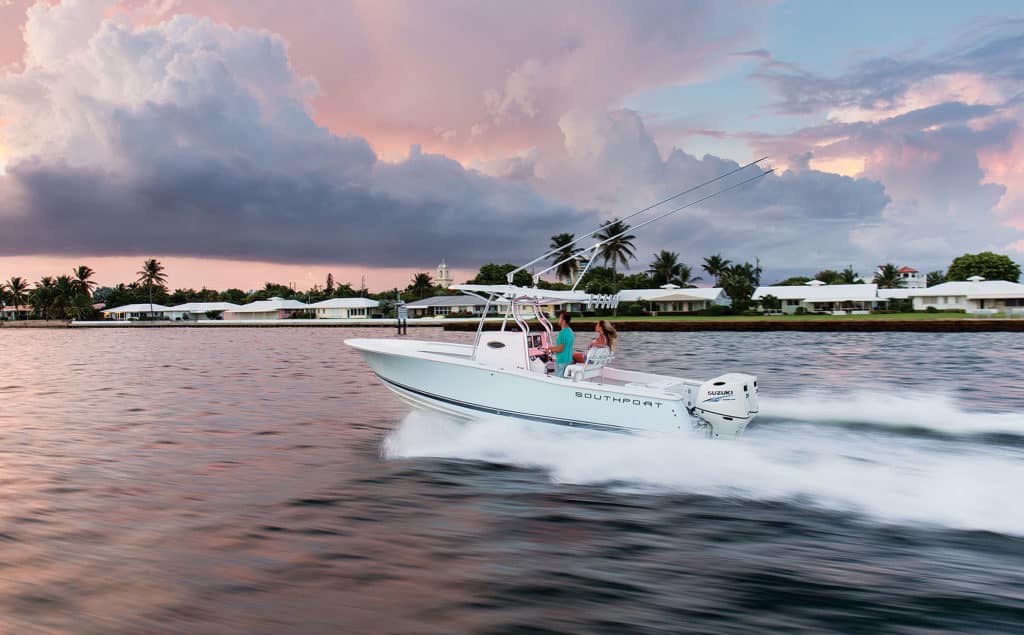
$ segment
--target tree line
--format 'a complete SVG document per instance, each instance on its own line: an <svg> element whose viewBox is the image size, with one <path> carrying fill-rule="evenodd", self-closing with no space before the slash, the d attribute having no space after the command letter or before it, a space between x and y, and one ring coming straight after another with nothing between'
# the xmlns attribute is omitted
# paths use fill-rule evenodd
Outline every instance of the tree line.
<svg viewBox="0 0 1024 635"><path fill-rule="evenodd" d="M629 234L630 226L617 218L605 222L595 236L600 245L590 259L575 245L575 234L561 233L552 236L549 246L551 264L558 282L538 281L540 288L565 289L574 285L590 293L614 293L622 289L657 288L669 283L684 287L691 287L704 280L693 267L681 260L679 253L667 250L654 254L646 270L628 275L618 272L619 265L629 268L630 262L636 260L635 236ZM762 268L758 259L753 262L734 262L717 253L703 259L699 269L729 296L736 311L744 311L751 307L751 297L762 282ZM1007 256L987 251L976 254L965 254L954 259L947 271L933 271L926 274L926 285L933 286L947 281L964 280L979 274L987 280L1004 280L1018 282L1021 267ZM829 284L859 284L869 281L851 266L842 270L824 269L811 277L797 276L775 283L779 286L801 285L814 280ZM467 282L478 284L506 284L506 275L518 267L512 264L489 263L482 266L477 276ZM422 272L415 275L406 292L412 300L444 293L442 288L434 286L429 273ZM898 288L901 282L900 268L892 263L885 263L871 276L870 281L882 288ZM532 276L526 271L516 272L513 284L520 286L532 286ZM590 260L598 261L603 266L594 266Z"/></svg>
<svg viewBox="0 0 1024 635"><path fill-rule="evenodd" d="M33 317L49 319L93 319L98 317L98 303L110 307L145 304L175 305L191 302L230 302L238 305L278 297L311 303L333 298L368 297L389 305L399 299L416 300L449 292L436 285L428 272L418 272L404 289L395 288L375 294L347 283L337 283L329 272L324 285L314 285L306 291L295 290L294 286L271 282L256 290L168 289L165 266L156 259L145 259L134 281L101 288L92 280L95 271L84 264L73 269L69 275L45 276L33 284L18 275L0 284L0 305L14 307L16 312L28 307ZM762 268L759 262L734 262L718 254L704 258L698 270L681 260L680 253L664 249L654 255L645 270L627 275L618 270L636 260L635 236L629 234L630 226L617 218L605 222L595 236L600 245L591 258L574 245L574 233L553 234L549 248L557 282L539 281L539 287L553 289L581 288L589 293L612 294L622 289L659 288L669 283L688 288L704 280L703 273L729 296L736 311L749 309L752 295L761 284ZM956 257L947 270L927 273L927 286L979 275L988 280L1019 281L1021 267L1005 255L984 252ZM797 276L775 283L779 285L800 285L816 279L826 284L860 284L867 280L850 266L841 271L825 269L810 277ZM508 274L517 268L514 264L486 263L469 283L498 285L506 283ZM887 262L871 278L881 288L898 288L900 281L899 268ZM518 271L512 282L518 286L533 286L532 275L526 271Z"/></svg>
<svg viewBox="0 0 1024 635"><path fill-rule="evenodd" d="M332 274L328 273L324 286L316 285L305 291L299 291L291 286L267 281L262 289L249 291L233 288L224 290L180 288L172 290L168 289L166 267L157 259L151 258L144 261L134 280L109 287L99 287L93 279L95 273L93 269L84 265L74 268L70 275L44 276L33 284L23 277L15 276L0 284L0 306L14 307L16 320L20 312L27 311L33 318L66 320L71 319L86 320L100 318L100 307L115 307L137 304L149 305L151 314L155 305L176 305L192 302L228 302L241 305L254 301L278 297L314 302L337 297L376 297L363 290L357 290L347 283L336 283ZM394 290L387 293L394 298Z"/></svg>

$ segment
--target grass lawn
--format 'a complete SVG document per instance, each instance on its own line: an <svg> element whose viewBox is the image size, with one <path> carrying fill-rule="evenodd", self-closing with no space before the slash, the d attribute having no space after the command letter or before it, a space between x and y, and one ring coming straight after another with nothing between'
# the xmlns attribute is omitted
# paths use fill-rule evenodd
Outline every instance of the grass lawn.
<svg viewBox="0 0 1024 635"><path fill-rule="evenodd" d="M619 316L602 318L590 317L575 317L572 323L592 323L598 319L608 319L614 322L642 322L646 321L659 322L716 321L752 322L769 321L791 322L796 321L904 321L964 319L972 320L985 319L991 316L973 316L962 313L946 312L931 313L927 312L856 315L783 315L761 316L687 316L681 315L659 316Z"/></svg>

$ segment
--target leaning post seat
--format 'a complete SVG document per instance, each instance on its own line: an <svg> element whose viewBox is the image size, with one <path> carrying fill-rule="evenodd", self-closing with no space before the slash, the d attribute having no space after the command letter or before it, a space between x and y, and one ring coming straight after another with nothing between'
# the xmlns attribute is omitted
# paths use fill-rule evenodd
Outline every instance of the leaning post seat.
<svg viewBox="0 0 1024 635"><path fill-rule="evenodd" d="M572 364L566 367L564 377L577 381L586 380L602 376L604 367L612 360L614 356L610 349L606 347L595 347L589 349L584 362Z"/></svg>

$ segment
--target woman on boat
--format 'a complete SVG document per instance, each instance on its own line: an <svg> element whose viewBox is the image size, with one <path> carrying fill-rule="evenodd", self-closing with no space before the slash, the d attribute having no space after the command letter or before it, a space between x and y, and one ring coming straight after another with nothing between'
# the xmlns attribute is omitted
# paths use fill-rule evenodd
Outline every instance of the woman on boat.
<svg viewBox="0 0 1024 635"><path fill-rule="evenodd" d="M596 336L593 341L589 344L588 350L594 348L608 348L610 352L614 350L617 337L617 332L613 325L607 320L600 320L594 324ZM582 363L586 360L586 353L574 353L574 362Z"/></svg>

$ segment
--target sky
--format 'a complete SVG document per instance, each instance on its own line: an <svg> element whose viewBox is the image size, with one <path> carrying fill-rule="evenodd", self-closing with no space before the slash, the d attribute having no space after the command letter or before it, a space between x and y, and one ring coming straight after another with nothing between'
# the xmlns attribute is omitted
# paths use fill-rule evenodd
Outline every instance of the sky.
<svg viewBox="0 0 1024 635"><path fill-rule="evenodd" d="M144 258L156 257L166 265L170 287L255 288L270 280L307 288L333 278L377 290L406 285L416 271L432 271L443 258L460 281L488 261L523 263L544 252L556 232L582 233L764 155L775 173L636 232L637 258L630 271L642 271L661 248L694 266L716 252L734 261L760 259L767 281L849 266L868 276L882 262L935 271L962 253L993 250L1024 261L1024 7L1018 2L637 1L568 0L549 2L262 0L0 0L0 278L57 275L88 263L102 285L133 280Z"/></svg>

